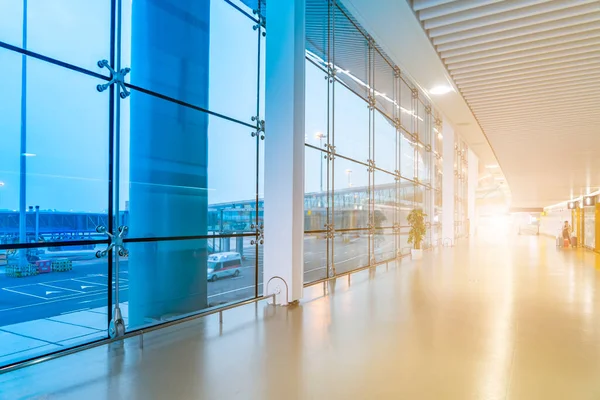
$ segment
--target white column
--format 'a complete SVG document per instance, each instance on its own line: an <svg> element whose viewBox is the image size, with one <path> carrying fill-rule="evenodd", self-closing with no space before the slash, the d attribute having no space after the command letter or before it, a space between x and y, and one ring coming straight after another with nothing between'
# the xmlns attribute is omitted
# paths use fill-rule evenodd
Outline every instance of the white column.
<svg viewBox="0 0 600 400"><path fill-rule="evenodd" d="M468 154L468 216L470 223L470 228L469 235L474 237L477 224L476 205L476 191L478 184L478 158L470 148Z"/></svg>
<svg viewBox="0 0 600 400"><path fill-rule="evenodd" d="M442 203L442 240L449 238L454 241L454 212L455 202L454 198L455 194L454 179L454 130L448 121L444 119L442 128L443 136L443 158Z"/></svg>
<svg viewBox="0 0 600 400"><path fill-rule="evenodd" d="M271 2L267 8L268 36L266 43L266 96L265 100L266 114L264 209L265 233L264 256L264 294L269 295L278 291L277 303L282 305L302 298L303 284L304 198L305 74L305 0L300 0ZM286 283L288 295L285 299ZM266 284L275 277L270 284Z"/></svg>

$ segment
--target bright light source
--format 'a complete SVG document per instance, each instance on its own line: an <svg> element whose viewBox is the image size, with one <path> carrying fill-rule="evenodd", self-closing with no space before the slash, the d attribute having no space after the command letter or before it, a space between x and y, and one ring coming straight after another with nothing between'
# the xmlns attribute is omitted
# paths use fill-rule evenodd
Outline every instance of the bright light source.
<svg viewBox="0 0 600 400"><path fill-rule="evenodd" d="M492 169L499 168L499 165L495 164L491 164L493 165L486 165L486 168Z"/></svg>
<svg viewBox="0 0 600 400"><path fill-rule="evenodd" d="M0 187L2 187L6 184L4 182L0 181Z"/></svg>
<svg viewBox="0 0 600 400"><path fill-rule="evenodd" d="M454 90L451 86L445 85L440 85L434 87L429 90L429 93L433 95L442 95L454 91Z"/></svg>
<svg viewBox="0 0 600 400"><path fill-rule="evenodd" d="M23 156L28 157L35 157L36 155L37 154L29 153L22 153Z"/></svg>
<svg viewBox="0 0 600 400"><path fill-rule="evenodd" d="M321 132L316 132L315 137L317 139L322 139L326 136Z"/></svg>

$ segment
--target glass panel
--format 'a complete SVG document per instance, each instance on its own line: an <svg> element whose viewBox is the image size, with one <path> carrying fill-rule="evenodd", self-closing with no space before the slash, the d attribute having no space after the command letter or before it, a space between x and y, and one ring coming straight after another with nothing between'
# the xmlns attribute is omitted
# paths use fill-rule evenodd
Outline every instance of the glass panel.
<svg viewBox="0 0 600 400"><path fill-rule="evenodd" d="M128 243L130 266L128 272L130 277L129 296L120 305L126 308L131 323L130 328L135 328L176 318L188 313L200 311L206 308L243 300L254 297L255 293L256 255L256 246L250 243L255 237L221 237L212 239L152 242L148 243ZM259 261L262 266L262 252L259 252Z"/></svg>
<svg viewBox="0 0 600 400"><path fill-rule="evenodd" d="M370 156L369 135L369 110L366 102L339 83L334 83L334 142L336 153L352 159L366 163Z"/></svg>
<svg viewBox="0 0 600 400"><path fill-rule="evenodd" d="M333 240L333 255L336 273L338 274L354 270L369 265L369 236L367 232L363 231L353 231L351 232L337 232Z"/></svg>
<svg viewBox="0 0 600 400"><path fill-rule="evenodd" d="M250 243L251 238L222 237L215 240L219 241L219 252L211 252L206 239L171 241L163 241L144 243L128 243L129 255L128 265L129 285L129 294L126 305L128 310L130 329L180 317L188 313L200 311L206 308L254 297L256 256L251 253L254 248Z"/></svg>
<svg viewBox="0 0 600 400"><path fill-rule="evenodd" d="M325 197L327 192L327 174L328 162L325 158L327 153L308 147L305 147L305 193L311 197L316 199L322 204L316 206L318 208L327 206L327 201Z"/></svg>
<svg viewBox="0 0 600 400"><path fill-rule="evenodd" d="M8 364L107 337L108 316L106 312L109 278L106 258L97 260L95 253L98 249L105 248L106 244L99 244L97 248L83 248L79 246L56 248L38 248L19 251L9 250L0 250L0 265L4 273L0 274L0 365ZM24 257L20 263L20 252Z"/></svg>
<svg viewBox="0 0 600 400"><path fill-rule="evenodd" d="M258 66L258 34L253 28L254 22L225 1L213 0L207 1L178 3L170 1L168 8L153 2L125 2L123 6L122 41L122 51L123 65L131 66L131 73L125 78L133 84L248 123L257 112Z"/></svg>
<svg viewBox="0 0 600 400"><path fill-rule="evenodd" d="M127 210L130 230L129 237L195 236L216 233L227 234L253 231L250 226L256 219L257 161L257 139L251 136L251 128L133 90L129 102L123 102L121 117L121 185L120 208ZM155 217L158 209L163 217Z"/></svg>
<svg viewBox="0 0 600 400"><path fill-rule="evenodd" d="M374 210L373 220L375 227L392 227L395 220L395 213L397 201L396 196L397 191L395 178L391 175L380 171L374 171L374 180L375 184L373 192Z"/></svg>
<svg viewBox="0 0 600 400"><path fill-rule="evenodd" d="M414 246L408 243L408 241L410 228L403 226L400 230L397 239L397 246L401 256L411 255L411 250ZM406 211L407 216L409 211ZM404 219L406 222L406 217Z"/></svg>
<svg viewBox="0 0 600 400"><path fill-rule="evenodd" d="M334 182L335 186L334 193L334 219L335 229L346 229L367 228L368 223L369 201L369 176L368 167L339 157L334 160Z"/></svg>
<svg viewBox="0 0 600 400"><path fill-rule="evenodd" d="M369 61L369 48L368 43L365 37L340 9L339 6L335 6L333 26L336 34L332 37L334 57L333 62L336 68L336 79L339 79L361 97L366 100L369 95L368 67Z"/></svg>
<svg viewBox="0 0 600 400"><path fill-rule="evenodd" d="M419 167L418 173L419 181L424 184L431 184L431 161L432 153L425 149L423 145L419 142L418 149L418 169Z"/></svg>
<svg viewBox="0 0 600 400"><path fill-rule="evenodd" d="M25 14L27 21L27 49L41 54L103 74L109 74L107 69L99 70L97 61L110 58L111 1L83 2L79 0L27 0L27 7L23 15L23 1L9 0L2 0L0 4L0 24L4 25L4 13L13 20L8 22L6 28L0 28L0 40L21 47L23 46L23 19Z"/></svg>
<svg viewBox="0 0 600 400"><path fill-rule="evenodd" d="M327 244L326 233L307 233L304 237L304 284L327 278Z"/></svg>
<svg viewBox="0 0 600 400"><path fill-rule="evenodd" d="M430 119L430 114L431 112L427 103L424 103L423 99L419 98L417 102L418 110L417 121L418 127L419 141L426 146L431 144Z"/></svg>
<svg viewBox="0 0 600 400"><path fill-rule="evenodd" d="M414 179L416 176L415 166L416 162L416 144L411 137L402 131L401 131L399 135L400 143L400 170L401 176L407 179Z"/></svg>
<svg viewBox="0 0 600 400"><path fill-rule="evenodd" d="M395 92L396 80L394 71L392 66L389 64L378 50L374 50L372 54L374 58L373 64L374 84L376 107L379 109L390 118L394 118L396 114Z"/></svg>
<svg viewBox="0 0 600 400"><path fill-rule="evenodd" d="M260 72L259 79L259 114L263 120L265 116L265 107L266 85L266 36L263 36L264 29L261 29L260 40L260 53L259 66Z"/></svg>
<svg viewBox="0 0 600 400"><path fill-rule="evenodd" d="M372 237L372 246L373 256L376 263L377 263L396 258L396 235L392 229L388 228L386 229L376 229L375 233Z"/></svg>
<svg viewBox="0 0 600 400"><path fill-rule="evenodd" d="M27 58L27 72L26 91L22 94L21 81L21 56L4 50L0 50L0 63L4 71L10 71L14 79L7 80L0 94L0 127L3 142L0 148L0 180L4 183L0 188L0 208L5 209L0 216L7 224L0 227L0 239L9 243L56 240L60 241L87 240L104 237L96 235L95 228L99 221L105 222L108 205L108 93L99 94L94 89L97 79L31 58ZM18 212L20 208L22 196L25 196L23 213L28 214L25 227L20 227ZM21 129L21 106L26 106L25 129ZM25 173L22 177L20 159L24 162ZM22 147L21 136L25 136L26 147ZM34 210L39 205L39 218ZM25 181L24 192L19 190Z"/></svg>
<svg viewBox="0 0 600 400"><path fill-rule="evenodd" d="M412 88L404 79L400 79L400 95L401 117L401 124L408 132L412 134L416 133L416 127L413 115L417 114L415 109L414 111L414 105L412 93Z"/></svg>
<svg viewBox="0 0 600 400"><path fill-rule="evenodd" d="M396 129L392 122L382 114L375 110L374 115L375 136L374 139L374 158L377 167L393 173L397 170L396 161L398 155L396 137Z"/></svg>
<svg viewBox="0 0 600 400"><path fill-rule="evenodd" d="M310 1L306 2L306 45L308 56L323 63L326 62L329 52L329 13L330 8L328 1L320 0L318 1Z"/></svg>
<svg viewBox="0 0 600 400"><path fill-rule="evenodd" d="M0 41L8 43L22 48L23 28L23 5L22 1L8 0L0 0Z"/></svg>
<svg viewBox="0 0 600 400"><path fill-rule="evenodd" d="M584 245L589 248L595 249L595 207L584 207Z"/></svg>
<svg viewBox="0 0 600 400"><path fill-rule="evenodd" d="M315 146L321 149L325 149L327 143L328 111L328 85L325 72L310 62L306 60L306 74L305 87L306 93L305 108L305 143Z"/></svg>

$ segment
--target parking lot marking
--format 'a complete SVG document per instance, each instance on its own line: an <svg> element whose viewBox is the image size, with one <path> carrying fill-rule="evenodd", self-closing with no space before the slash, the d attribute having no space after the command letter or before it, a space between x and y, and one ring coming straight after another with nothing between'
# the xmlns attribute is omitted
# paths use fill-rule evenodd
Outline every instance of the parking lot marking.
<svg viewBox="0 0 600 400"><path fill-rule="evenodd" d="M39 283L39 285L46 286L52 288L58 289L59 290L63 290L70 291L78 293L85 293L82 291L80 291L66 288L52 285L44 283Z"/></svg>
<svg viewBox="0 0 600 400"><path fill-rule="evenodd" d="M48 300L48 298L35 295L18 291L7 288L2 288L3 290L14 293L18 294L32 297L44 300Z"/></svg>

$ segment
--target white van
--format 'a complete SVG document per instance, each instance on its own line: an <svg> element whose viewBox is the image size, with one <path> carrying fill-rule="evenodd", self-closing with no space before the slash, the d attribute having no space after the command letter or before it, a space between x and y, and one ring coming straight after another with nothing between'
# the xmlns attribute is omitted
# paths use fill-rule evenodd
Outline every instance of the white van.
<svg viewBox="0 0 600 400"><path fill-rule="evenodd" d="M223 252L210 255L208 258L207 267L207 277L209 281L213 282L221 278L229 276L236 277L240 275L240 270L242 266L241 254L234 252Z"/></svg>

